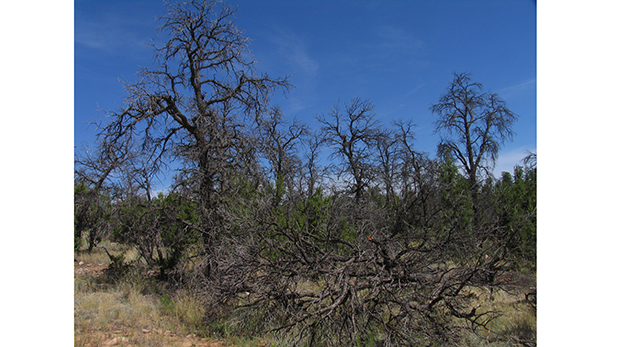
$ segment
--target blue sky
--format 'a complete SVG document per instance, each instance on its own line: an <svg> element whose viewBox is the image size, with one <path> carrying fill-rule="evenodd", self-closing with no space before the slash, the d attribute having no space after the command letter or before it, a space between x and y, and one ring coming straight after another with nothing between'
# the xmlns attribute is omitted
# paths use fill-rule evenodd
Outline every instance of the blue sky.
<svg viewBox="0 0 617 347"><path fill-rule="evenodd" d="M388 0L380 1L342 1L229 0L227 4L238 7L235 23L251 41L250 48L257 62L257 69L274 77L291 76L291 82L295 87L286 97L279 93L274 96L273 103L280 105L286 117L301 119L314 128L320 126L313 120L316 115L328 112L331 106L356 98L372 100L378 117L385 126L395 119L413 120L416 125L416 149L434 154L440 136L433 134L434 115L429 111L430 105L437 102L452 79L452 72L471 72L473 80L482 83L486 90L500 94L510 109L520 117L513 130L517 133L514 141L503 146L495 172L510 170L530 151L536 151L536 8L534 0L484 1L455 1L451 0L421 1ZM96 128L86 124L101 117L104 110L118 110L125 95L119 78L133 82L138 68L153 64L152 48L146 42L162 42L156 31L160 23L154 19L165 13L165 6L160 1L97 1L75 0L75 145L92 144Z"/></svg>

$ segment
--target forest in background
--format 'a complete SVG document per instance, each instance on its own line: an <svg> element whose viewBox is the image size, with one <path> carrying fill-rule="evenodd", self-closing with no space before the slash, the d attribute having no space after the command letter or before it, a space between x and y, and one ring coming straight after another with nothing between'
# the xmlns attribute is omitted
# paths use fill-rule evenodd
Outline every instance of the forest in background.
<svg viewBox="0 0 617 347"><path fill-rule="evenodd" d="M490 296L503 285L500 275L507 272L536 273L536 156L532 152L513 171L494 178L491 171L503 142L513 139L512 126L517 117L497 94L488 93L469 73L454 73L452 81L431 108L435 118L435 132L441 137L436 159L414 149L414 128L411 119L383 125L370 100L354 99L335 105L316 118L321 127L312 129L299 120L287 120L281 109L268 103L271 92L290 90L289 79L256 74L246 39L233 24L233 10L219 2L193 1L171 5L161 28L169 40L154 51L158 66L140 69L138 82L126 82L127 97L123 109L108 112L108 122L100 124L96 147L75 152L75 251L91 252L107 240L134 248L139 257L127 262L122 255L108 255L118 272L155 270L158 280L198 295L207 308L203 325L236 321L237 333L249 335L275 334L286 345L457 345L464 332L484 329L501 314L477 305L473 288L488 288ZM165 193L156 193L157 180L171 167L176 168L171 188ZM521 336L518 343L533 346L535 336Z"/></svg>

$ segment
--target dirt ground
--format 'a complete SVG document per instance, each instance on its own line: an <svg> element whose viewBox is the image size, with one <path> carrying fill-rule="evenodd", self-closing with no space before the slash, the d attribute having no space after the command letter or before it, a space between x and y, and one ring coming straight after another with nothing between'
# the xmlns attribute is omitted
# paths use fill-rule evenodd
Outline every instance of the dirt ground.
<svg viewBox="0 0 617 347"><path fill-rule="evenodd" d="M189 347L193 346L198 347L231 347L232 345L225 342L207 338L202 338L194 334L185 335L172 331L164 331L160 329L142 329L131 326L124 326L121 324L111 324L105 327L84 326L76 324L75 333L75 346L92 347L119 346L124 347L153 346ZM106 268L107 264L92 262L87 262L75 260L74 265L74 274L76 279L82 276L86 276L91 275L95 277L103 275Z"/></svg>

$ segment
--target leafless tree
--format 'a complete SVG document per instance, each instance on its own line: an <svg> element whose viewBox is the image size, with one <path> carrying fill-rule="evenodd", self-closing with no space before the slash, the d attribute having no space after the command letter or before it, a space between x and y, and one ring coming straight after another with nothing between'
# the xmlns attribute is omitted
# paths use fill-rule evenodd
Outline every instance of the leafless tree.
<svg viewBox="0 0 617 347"><path fill-rule="evenodd" d="M516 121L517 116L507 108L505 103L497 94L483 92L483 85L472 81L469 73L454 73L454 78L447 90L441 97L438 103L431 106L432 112L436 114L438 118L435 122L435 131L443 135L438 147L438 153L443 156L452 156L462 167L468 179L475 204L477 201L477 194L482 170L489 172L498 156L501 145L506 141L513 138L512 124Z"/></svg>
<svg viewBox="0 0 617 347"><path fill-rule="evenodd" d="M385 129L378 132L375 139L375 165L376 177L383 187L385 194L385 201L387 205L391 203L395 196L396 192L396 184L400 168L399 142L395 135L394 131L389 129Z"/></svg>
<svg viewBox="0 0 617 347"><path fill-rule="evenodd" d="M321 167L318 161L321 150L324 143L324 139L320 132L310 132L303 141L305 149L304 156L304 176L306 195L308 199L314 194L318 185L322 181L329 171L329 166Z"/></svg>
<svg viewBox="0 0 617 347"><path fill-rule="evenodd" d="M266 109L270 93L277 88L285 89L289 87L288 79L272 79L266 75L257 76L247 45L247 40L233 24L234 10L220 1L194 0L168 4L168 13L162 17L161 31L169 36L167 42L154 50L158 65L154 68L144 68L139 71L137 83L126 83L127 96L126 105L118 112L110 112L110 122L104 126L100 135L106 143L119 143L134 142L141 151L140 155L156 169L165 168L164 164L170 160L179 160L184 163L185 173L177 176L191 181L196 190L204 225L212 221L212 214L218 194L225 191L231 170L249 169L255 165L255 148L246 137L248 120L258 120ZM203 227L205 243L210 244L213 236L211 228Z"/></svg>
<svg viewBox="0 0 617 347"><path fill-rule="evenodd" d="M375 119L374 106L370 101L355 98L345 104L345 109L341 110L340 105L333 106L328 116L322 115L317 118L319 122L323 124L322 129L326 143L331 146L333 152L332 157L340 159L341 165L338 170L339 178L344 175L350 175L352 182L350 189L355 199L360 199L373 176L374 172L371 161L375 142L378 137L378 132L380 128L379 122Z"/></svg>
<svg viewBox="0 0 617 347"><path fill-rule="evenodd" d="M260 134L258 139L261 150L270 164L271 177L275 180L276 195L275 204L278 204L286 189L293 189L294 183L299 184L298 179L302 165L300 158L298 156L298 147L303 139L307 134L308 130L307 126L296 119L288 126L284 120L282 112L279 107L274 107L270 113L270 117L263 120L259 128ZM295 191L300 191L301 187L296 187Z"/></svg>
<svg viewBox="0 0 617 347"><path fill-rule="evenodd" d="M420 178L423 171L420 164L425 155L414 150L414 145L415 135L411 128L415 125L410 121L404 122L400 120L394 121L395 131L395 136L398 146L397 157L400 162L398 174L401 194L404 196L406 192L409 192L419 190L418 185L425 181Z"/></svg>

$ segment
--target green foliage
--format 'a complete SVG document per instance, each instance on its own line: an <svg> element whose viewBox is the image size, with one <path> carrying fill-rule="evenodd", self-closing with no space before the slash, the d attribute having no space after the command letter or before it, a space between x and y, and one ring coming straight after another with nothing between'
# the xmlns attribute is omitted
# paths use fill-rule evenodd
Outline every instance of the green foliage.
<svg viewBox="0 0 617 347"><path fill-rule="evenodd" d="M139 231L143 228L154 223L153 219L153 215L147 213L148 211L148 204L140 199L132 201L128 200L121 202L117 214L117 223L113 230L113 238L117 241L129 245L135 245L142 238L146 235L140 235Z"/></svg>
<svg viewBox="0 0 617 347"><path fill-rule="evenodd" d="M112 210L111 197L106 193L102 191L94 191L83 183L75 184L74 191L74 249L79 250L87 241L89 253L103 239L107 236L112 220Z"/></svg>
<svg viewBox="0 0 617 347"><path fill-rule="evenodd" d="M305 230L312 235L318 240L329 244L329 246L337 245L334 241L340 239L349 242L355 241L357 234L353 225L345 215L341 215L339 211L335 211L334 200L332 196L326 196L321 188L317 188L314 194L305 201L299 203L297 211L294 215L296 222L301 230Z"/></svg>
<svg viewBox="0 0 617 347"><path fill-rule="evenodd" d="M443 236L443 231L454 229L459 232L471 232L474 215L472 196L469 187L468 181L464 176L460 174L458 168L451 158L446 158L440 165L438 173L438 181L442 206L441 221L443 224L440 229L439 236Z"/></svg>
<svg viewBox="0 0 617 347"><path fill-rule="evenodd" d="M262 200L266 200L268 196L267 192L272 188L266 185L265 189L259 182L257 182L244 175L238 173L228 172L229 181L226 184L226 194L220 196L217 205L239 217L246 217L252 214Z"/></svg>
<svg viewBox="0 0 617 347"><path fill-rule="evenodd" d="M299 209L302 213L299 219L303 228L316 235L323 234L326 230L326 223L330 217L330 211L333 202L331 197L325 196L322 189L318 187L313 195L304 202L300 202Z"/></svg>
<svg viewBox="0 0 617 347"><path fill-rule="evenodd" d="M355 343L357 347L372 347L376 346L376 340L375 335L373 332L369 331L368 333L364 334L364 336L356 338Z"/></svg>
<svg viewBox="0 0 617 347"><path fill-rule="evenodd" d="M79 183L74 186L74 191L75 197L80 197L89 193L90 191L90 189L83 183Z"/></svg>
<svg viewBox="0 0 617 347"><path fill-rule="evenodd" d="M168 293L165 293L159 297L160 302L162 311L167 314L172 314L174 311L174 303Z"/></svg>
<svg viewBox="0 0 617 347"><path fill-rule="evenodd" d="M81 183L74 186L74 250L79 250L82 246L84 242L83 238L83 234L84 230L87 226L88 220L87 222L86 215L85 206L83 206L85 198L90 191L85 184Z"/></svg>
<svg viewBox="0 0 617 347"><path fill-rule="evenodd" d="M166 196L160 194L153 202L158 208L161 214L160 227L161 236L164 246L171 247L178 245L180 249L189 244L196 243L199 238L198 232L189 225L199 225L200 219L198 213L196 202L190 200L183 197L177 193L172 193Z"/></svg>
<svg viewBox="0 0 617 347"><path fill-rule="evenodd" d="M132 201L123 202L120 207L118 215L118 224L114 230L114 238L118 241L130 245L134 245L139 251L141 256L151 265L157 265L161 271L162 276L166 270L174 269L185 256L188 250L200 241L200 234L197 228L200 222L196 203L176 193L171 193L166 196L162 194L150 201L143 199L136 199Z"/></svg>
<svg viewBox="0 0 617 347"><path fill-rule="evenodd" d="M78 230L78 219L76 213L74 216L74 250L80 250L83 245L83 241L82 232Z"/></svg>
<svg viewBox="0 0 617 347"><path fill-rule="evenodd" d="M507 172L503 172L501 179L495 184L496 196L497 200L496 209L498 216L500 226L511 229L516 231L516 237L512 239L508 246L517 255L527 260L535 261L536 249L535 241L536 239L536 211L537 195L536 191L537 183L537 175L535 167L517 165L514 169L514 176Z"/></svg>
<svg viewBox="0 0 617 347"><path fill-rule="evenodd" d="M340 238L345 241L350 242L352 242L356 240L357 236L357 232L356 232L354 227L347 220L344 216L342 216L339 223L340 227Z"/></svg>

